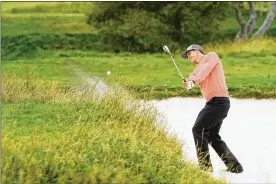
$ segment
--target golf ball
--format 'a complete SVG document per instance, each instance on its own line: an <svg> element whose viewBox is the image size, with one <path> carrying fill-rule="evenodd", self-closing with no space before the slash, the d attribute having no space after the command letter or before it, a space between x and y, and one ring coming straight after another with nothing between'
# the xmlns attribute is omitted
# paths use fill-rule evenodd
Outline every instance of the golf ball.
<svg viewBox="0 0 276 184"><path fill-rule="evenodd" d="M110 75L112 73L109 71L107 71L107 75Z"/></svg>

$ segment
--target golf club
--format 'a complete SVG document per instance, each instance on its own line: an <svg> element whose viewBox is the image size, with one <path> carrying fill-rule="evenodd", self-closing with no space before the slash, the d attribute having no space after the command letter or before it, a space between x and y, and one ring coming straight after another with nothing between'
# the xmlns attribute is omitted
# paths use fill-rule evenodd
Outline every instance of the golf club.
<svg viewBox="0 0 276 184"><path fill-rule="evenodd" d="M163 46L163 50L169 54L172 59L173 62L175 66L178 71L179 74L184 82L188 82L187 81L183 76L180 71L175 61L174 62L174 58L173 58L169 49L168 46L164 45L166 46ZM189 86L188 89L191 90L192 86Z"/></svg>

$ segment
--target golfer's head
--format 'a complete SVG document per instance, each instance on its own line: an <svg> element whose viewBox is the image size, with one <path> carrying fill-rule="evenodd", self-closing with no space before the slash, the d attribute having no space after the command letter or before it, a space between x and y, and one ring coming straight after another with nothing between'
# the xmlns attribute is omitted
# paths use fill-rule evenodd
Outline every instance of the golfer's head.
<svg viewBox="0 0 276 184"><path fill-rule="evenodd" d="M185 59L189 59L192 63L197 64L198 64L199 60L201 55L205 53L203 53L203 48L201 46L197 45L190 45L186 50L182 52L181 57Z"/></svg>

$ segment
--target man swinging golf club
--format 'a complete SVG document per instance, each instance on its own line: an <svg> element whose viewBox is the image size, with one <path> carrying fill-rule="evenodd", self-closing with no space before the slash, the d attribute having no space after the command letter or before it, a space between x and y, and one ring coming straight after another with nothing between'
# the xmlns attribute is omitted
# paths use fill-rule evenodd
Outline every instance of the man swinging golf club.
<svg viewBox="0 0 276 184"><path fill-rule="evenodd" d="M183 81L184 86L188 88L191 84L191 83L199 85L201 92L206 101L205 107L200 112L192 129L193 136L194 138L199 166L204 170L212 171L212 166L209 153L208 143L212 146L225 164L228 172L239 173L243 172L243 168L237 159L230 150L224 141L220 138L219 132L224 119L227 115L230 107L230 102L222 64L219 57L215 52L211 52L206 55L204 55L202 46L196 45L192 45L182 52L181 57L185 59L189 59L196 67L187 80L188 81Z"/></svg>

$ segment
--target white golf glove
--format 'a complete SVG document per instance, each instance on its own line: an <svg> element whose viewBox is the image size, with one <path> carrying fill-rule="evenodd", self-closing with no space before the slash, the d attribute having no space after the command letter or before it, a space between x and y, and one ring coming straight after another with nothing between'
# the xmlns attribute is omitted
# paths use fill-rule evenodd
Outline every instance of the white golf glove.
<svg viewBox="0 0 276 184"><path fill-rule="evenodd" d="M194 82L192 81L187 81L187 89L190 90L193 88L194 84Z"/></svg>

